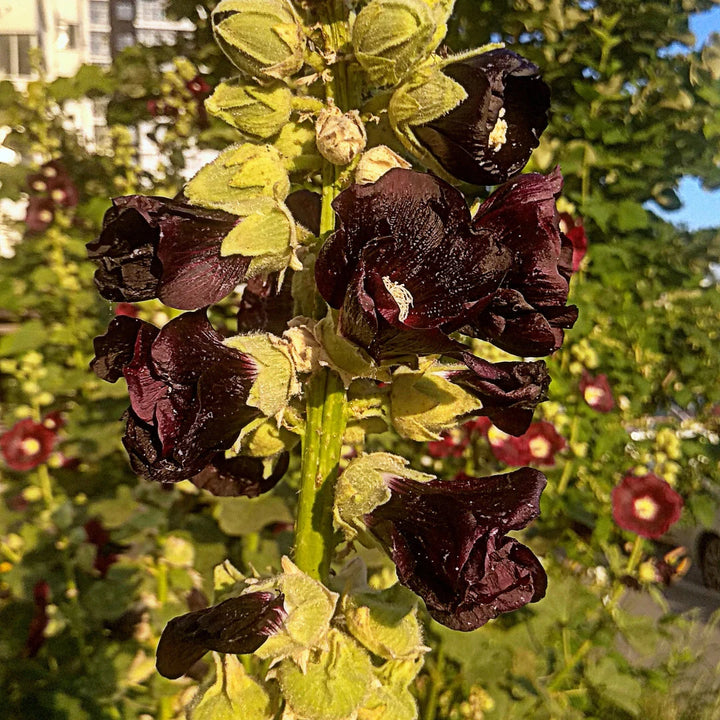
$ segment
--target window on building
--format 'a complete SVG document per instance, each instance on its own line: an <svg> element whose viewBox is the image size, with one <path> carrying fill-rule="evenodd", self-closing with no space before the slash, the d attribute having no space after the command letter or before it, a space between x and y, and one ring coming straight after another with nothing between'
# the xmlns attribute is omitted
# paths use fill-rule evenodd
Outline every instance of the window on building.
<svg viewBox="0 0 720 720"><path fill-rule="evenodd" d="M90 0L89 11L90 24L105 25L109 23L109 4L104 0Z"/></svg>
<svg viewBox="0 0 720 720"><path fill-rule="evenodd" d="M164 8L165 4L164 0L138 0L137 11L137 19L144 22L153 22L162 21L166 19Z"/></svg>
<svg viewBox="0 0 720 720"><path fill-rule="evenodd" d="M68 50L77 48L77 25L67 23L60 21L58 25L56 41L56 48L59 50Z"/></svg>
<svg viewBox="0 0 720 720"><path fill-rule="evenodd" d="M91 55L105 57L110 55L110 44L109 33L103 32L90 32L90 51Z"/></svg>
<svg viewBox="0 0 720 720"><path fill-rule="evenodd" d="M0 72L7 75L25 77L29 77L32 73L32 68L30 60L30 50L35 45L34 36L28 34L12 35L6 35L0 35Z"/></svg>
<svg viewBox="0 0 720 720"><path fill-rule="evenodd" d="M118 0L114 6L114 13L117 20L124 21L132 21L134 18L134 4L129 0Z"/></svg>
<svg viewBox="0 0 720 720"><path fill-rule="evenodd" d="M114 44L114 49L119 52L123 50L128 47L135 45L136 41L134 33L128 32L124 32L118 34L115 39Z"/></svg>

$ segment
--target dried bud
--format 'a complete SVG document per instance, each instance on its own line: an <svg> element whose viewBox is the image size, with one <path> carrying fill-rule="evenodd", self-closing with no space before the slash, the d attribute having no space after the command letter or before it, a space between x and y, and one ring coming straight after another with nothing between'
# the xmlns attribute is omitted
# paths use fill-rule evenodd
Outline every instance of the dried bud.
<svg viewBox="0 0 720 720"><path fill-rule="evenodd" d="M356 58L368 75L372 83L381 86L395 85L435 49L446 32L441 12L426 0L372 0L358 15L354 23L352 38Z"/></svg>
<svg viewBox="0 0 720 720"><path fill-rule="evenodd" d="M394 168L401 168L410 169L412 165L384 144L371 148L363 153L355 169L355 182L359 184L367 184L375 182L387 172Z"/></svg>
<svg viewBox="0 0 720 720"><path fill-rule="evenodd" d="M358 113L355 109L345 114L333 104L321 111L316 122L316 144L321 155L330 162L336 165L346 165L352 161L356 155L364 149L366 142L366 131Z"/></svg>
<svg viewBox="0 0 720 720"><path fill-rule="evenodd" d="M227 57L244 73L257 79L282 78L291 76L302 67L305 44L305 38L302 26L289 0L222 0L212 12L212 22L216 40Z"/></svg>
<svg viewBox="0 0 720 720"><path fill-rule="evenodd" d="M208 112L236 128L251 140L264 140L278 133L290 118L292 94L289 88L280 82L264 87L251 84L235 83L221 83L216 89L212 96L205 101L205 106Z"/></svg>

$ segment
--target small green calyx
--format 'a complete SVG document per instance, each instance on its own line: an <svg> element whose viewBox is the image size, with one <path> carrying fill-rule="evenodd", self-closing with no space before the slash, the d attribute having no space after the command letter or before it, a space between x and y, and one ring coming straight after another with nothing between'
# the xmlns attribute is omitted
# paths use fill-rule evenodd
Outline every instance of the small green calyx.
<svg viewBox="0 0 720 720"><path fill-rule="evenodd" d="M328 651L315 654L303 669L290 660L282 661L276 673L285 699L294 717L310 720L353 720L375 681L371 660L367 652L350 637L334 627L328 634Z"/></svg>
<svg viewBox="0 0 720 720"><path fill-rule="evenodd" d="M212 12L212 22L216 40L223 51L235 66L248 76L259 80L282 79L291 76L302 68L306 40L302 26L289 0L222 0Z"/></svg>
<svg viewBox="0 0 720 720"><path fill-rule="evenodd" d="M396 85L415 67L432 53L446 33L444 11L439 4L428 0L372 0L359 14L354 23L352 37L356 58L368 75L371 82L380 87Z"/></svg>
<svg viewBox="0 0 720 720"><path fill-rule="evenodd" d="M244 720L272 720L276 713L278 704L277 693L272 695L257 681L248 675L243 666L236 656L213 653L216 667L216 675L214 683L207 689L188 712L188 720L233 720L241 714Z"/></svg>
<svg viewBox="0 0 720 720"><path fill-rule="evenodd" d="M218 84L213 94L204 102L207 111L237 129L250 140L265 140L277 134L290 119L292 100L292 91L283 83L276 83L266 86L261 86L236 82Z"/></svg>
<svg viewBox="0 0 720 720"><path fill-rule="evenodd" d="M352 460L339 477L336 486L334 517L335 525L342 531L348 541L354 539L363 528L362 517L389 500L391 494L386 481L386 477L399 477L422 482L435 479L434 476L409 469L407 459L388 453L378 452L360 456Z"/></svg>
<svg viewBox="0 0 720 720"><path fill-rule="evenodd" d="M482 405L474 396L438 374L430 372L414 372L400 367L393 376L390 407L392 424L399 434L409 439L419 441L439 440L442 432L457 426L459 419L480 409Z"/></svg>
<svg viewBox="0 0 720 720"><path fill-rule="evenodd" d="M263 210L269 199L284 200L290 190L290 182L280 154L272 145L235 144L229 147L201 169L186 185L184 191L190 202L199 206L220 209L244 217L257 210Z"/></svg>

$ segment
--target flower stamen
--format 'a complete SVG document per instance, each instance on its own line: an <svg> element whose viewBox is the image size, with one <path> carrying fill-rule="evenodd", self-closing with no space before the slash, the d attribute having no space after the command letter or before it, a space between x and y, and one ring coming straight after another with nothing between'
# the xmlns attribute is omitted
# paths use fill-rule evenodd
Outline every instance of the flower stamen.
<svg viewBox="0 0 720 720"><path fill-rule="evenodd" d="M399 310L398 318L400 322L404 322L407 318L409 314L409 310L413 307L414 300L412 295L403 284L394 282L387 276L383 276L382 279L384 285L388 292L393 298L398 306Z"/></svg>
<svg viewBox="0 0 720 720"><path fill-rule="evenodd" d="M643 496L633 501L633 509L635 516L643 520L653 520L657 515L659 508L658 503L653 500L650 496Z"/></svg>
<svg viewBox="0 0 720 720"><path fill-rule="evenodd" d="M488 138L488 146L492 148L494 152L498 152L507 141L507 136L508 124L504 117L506 112L504 107L499 110L498 118Z"/></svg>

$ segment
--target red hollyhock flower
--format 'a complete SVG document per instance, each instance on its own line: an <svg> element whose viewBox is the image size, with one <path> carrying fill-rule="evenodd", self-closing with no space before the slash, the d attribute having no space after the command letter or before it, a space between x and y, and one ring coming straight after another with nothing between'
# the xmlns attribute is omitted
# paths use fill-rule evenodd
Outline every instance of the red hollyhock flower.
<svg viewBox="0 0 720 720"><path fill-rule="evenodd" d="M568 213L561 213L559 217L559 225L560 229L570 241L573 249L572 264L572 273L577 272L587 251L588 241L581 218L574 218Z"/></svg>
<svg viewBox="0 0 720 720"><path fill-rule="evenodd" d="M615 405L614 397L607 378L606 374L600 374L594 377L584 370L579 384L579 388L586 403L596 411L605 413L611 411Z"/></svg>
<svg viewBox="0 0 720 720"><path fill-rule="evenodd" d="M98 519L92 519L85 523L84 528L88 542L96 547L96 555L94 561L93 566L100 574L102 578L106 577L108 569L119 560L119 555L128 547L112 542L108 531Z"/></svg>
<svg viewBox="0 0 720 720"><path fill-rule="evenodd" d="M232 445L244 425L257 416L258 411L245 404L257 371L253 358L224 345L222 336L210 325L203 310L178 316L161 329L138 319L120 316L111 321L107 334L95 339L96 356L91 365L98 376L113 383L123 375L127 382L131 405L126 414L127 426L123 441L135 472L148 479L163 482L175 482L195 476L210 464L215 465L219 473L226 476L232 466L223 465L224 451Z"/></svg>
<svg viewBox="0 0 720 720"><path fill-rule="evenodd" d="M626 475L618 486L614 488L611 494L613 519L620 528L634 532L643 537L654 539L661 537L680 517L683 506L683 499L668 483L656 475L650 473L644 476Z"/></svg>
<svg viewBox="0 0 720 720"><path fill-rule="evenodd" d="M51 225L54 220L55 215L54 210L54 203L50 198L37 196L32 196L29 200L26 215L25 222L28 231L34 233L41 233Z"/></svg>
<svg viewBox="0 0 720 720"><path fill-rule="evenodd" d="M469 441L466 435L458 430L441 433L441 440L428 442L427 446L428 454L434 458L461 457Z"/></svg>
<svg viewBox="0 0 720 720"><path fill-rule="evenodd" d="M285 596L281 593L267 592L253 592L231 598L217 605L185 614L170 620L163 631L157 648L156 665L159 673L165 677L172 679L182 676L208 651L237 654L252 653L262 645L268 637L280 631L287 614L283 604Z"/></svg>
<svg viewBox="0 0 720 720"><path fill-rule="evenodd" d="M42 424L47 428L55 432L66 425L66 421L63 415L60 411L53 411L46 414L42 419Z"/></svg>
<svg viewBox="0 0 720 720"><path fill-rule="evenodd" d="M553 425L546 421L541 421L531 424L525 433L513 437L487 421L481 424L476 423L475 427L487 437L493 455L500 461L511 466L536 465L546 465L551 466L555 464L555 454L563 450L567 445L565 439L558 433Z"/></svg>
<svg viewBox="0 0 720 720"><path fill-rule="evenodd" d="M79 198L78 190L64 167L59 161L53 160L41 166L39 172L29 175L27 179L28 186L33 193L43 193L56 205L64 207L73 207L77 205Z"/></svg>
<svg viewBox="0 0 720 720"><path fill-rule="evenodd" d="M97 263L95 282L102 296L110 300L132 302L158 298L170 307L193 310L215 303L229 294L241 281L251 260L240 255L222 256L220 250L222 241L241 218L223 211L207 209L164 198L133 195L114 199L113 206L106 212L100 237L87 245L88 257Z"/></svg>
<svg viewBox="0 0 720 720"><path fill-rule="evenodd" d="M198 75L194 78L186 82L186 87L194 97L201 98L209 94L213 88L204 80L202 76Z"/></svg>
<svg viewBox="0 0 720 720"><path fill-rule="evenodd" d="M18 471L28 471L47 461L56 443L56 432L41 423L37 423L29 418L17 422L10 430L0 435L0 450L7 465L10 469Z"/></svg>
<svg viewBox="0 0 720 720"><path fill-rule="evenodd" d="M545 355L557 349L563 340L563 328L572 326L577 314L575 307L566 307L572 248L558 230L555 200L563 181L558 171L549 176L525 175L495 191L472 219L462 194L435 176L404 169L393 169L372 184L350 186L332 203L339 218L339 228L322 247L315 267L319 292L332 307L340 308L339 331L379 360L423 353L459 353L465 349L447 336L457 330L487 340L517 355Z"/></svg>
<svg viewBox="0 0 720 720"><path fill-rule="evenodd" d="M480 478L466 476L450 481L419 482L397 477L386 479L392 497L363 517L368 529L376 537L395 563L400 582L422 597L433 619L453 629L467 631L476 629L501 613L511 611L543 598L548 580L538 560L528 548L506 535L508 531L522 529L539 514L539 498L547 480L541 473L527 467L512 473Z"/></svg>
<svg viewBox="0 0 720 720"><path fill-rule="evenodd" d="M540 77L538 67L520 56L506 49L497 49L472 58L450 64L443 69L444 73L464 87L468 97L454 109L437 119L423 125L413 127L413 131L419 141L447 172L461 180L480 185L500 184L523 169L548 122L547 114L550 104L550 90Z"/></svg>

